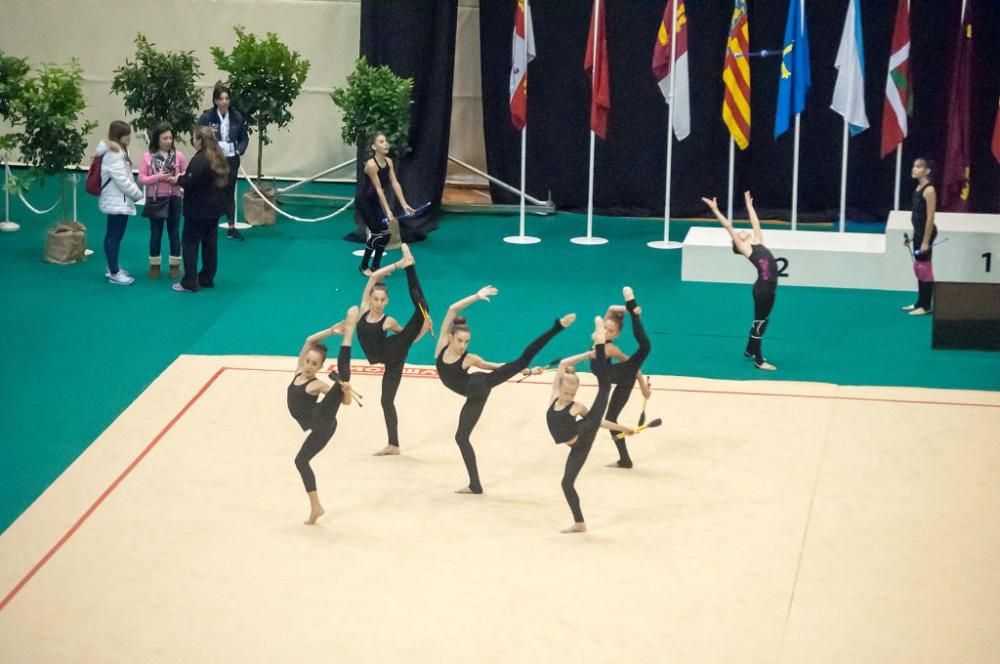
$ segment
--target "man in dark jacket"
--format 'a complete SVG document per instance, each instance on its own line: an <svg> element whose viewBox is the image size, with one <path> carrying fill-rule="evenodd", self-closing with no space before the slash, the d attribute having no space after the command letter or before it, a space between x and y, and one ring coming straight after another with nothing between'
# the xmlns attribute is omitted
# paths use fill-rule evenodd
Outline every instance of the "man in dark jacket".
<svg viewBox="0 0 1000 664"><path fill-rule="evenodd" d="M229 228L227 234L228 239L244 240L235 226L235 190L240 164L240 158L247 149L249 142L249 133L246 122L238 111L230 108L231 98L230 88L220 81L216 83L213 92L213 108L203 111L198 124L210 127L213 131L223 153L226 157L230 170L227 188L228 200L226 211Z"/></svg>

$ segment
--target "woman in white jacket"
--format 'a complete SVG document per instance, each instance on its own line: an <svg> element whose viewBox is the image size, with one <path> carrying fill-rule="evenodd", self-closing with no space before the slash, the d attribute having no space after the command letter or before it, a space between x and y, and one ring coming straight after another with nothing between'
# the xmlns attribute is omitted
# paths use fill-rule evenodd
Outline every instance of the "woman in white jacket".
<svg viewBox="0 0 1000 664"><path fill-rule="evenodd" d="M135 203L143 198L142 191L133 179L131 162L127 150L131 137L131 127L124 121L113 121L110 126L107 141L100 141L95 154L102 157L101 171L102 189L99 200L99 208L107 217L107 229L104 241L104 247L107 263L107 270L105 275L110 283L118 285L130 285L134 280L119 264L119 247L124 236L129 216L136 215Z"/></svg>

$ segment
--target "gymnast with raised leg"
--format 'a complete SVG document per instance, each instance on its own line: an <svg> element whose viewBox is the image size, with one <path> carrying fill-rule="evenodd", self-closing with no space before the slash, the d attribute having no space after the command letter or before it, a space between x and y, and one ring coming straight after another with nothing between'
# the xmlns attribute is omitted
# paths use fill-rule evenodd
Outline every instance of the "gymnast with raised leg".
<svg viewBox="0 0 1000 664"><path fill-rule="evenodd" d="M467 351L472 334L464 318L457 314L476 301L487 301L498 292L493 286L485 286L475 293L451 305L442 323L435 353L437 370L442 383L454 392L467 398L461 410L455 440L461 452L469 477L469 485L455 492L466 494L482 494L483 490L479 477L475 454L470 439L471 434L483 411L491 390L519 373L541 373L540 368L530 369L529 365L534 356L558 333L570 325L575 319L575 314L568 314L557 320L546 332L529 344L518 358L506 364L492 363ZM469 368L478 368L486 371L470 373Z"/></svg>
<svg viewBox="0 0 1000 664"><path fill-rule="evenodd" d="M295 458L295 465L301 477L310 502L310 514L305 523L311 526L325 512L318 498L315 476L309 463L327 444L337 428L337 414L340 406L350 404L352 396L350 384L350 355L352 338L358 314L357 306L348 310L346 319L307 338L300 352L295 376L287 389L287 404L289 412L303 430L309 432ZM335 383L332 387L315 376L326 360L327 348L321 342L334 334L343 335L337 361L337 371L330 374ZM318 402L320 394L326 395Z"/></svg>
<svg viewBox="0 0 1000 664"><path fill-rule="evenodd" d="M762 352L762 338L767 328L769 316L774 304L778 282L778 268L773 254L764 246L760 223L755 210L750 192L745 191L745 201L753 232L737 231L733 228L732 222L720 212L715 198L702 198L731 237L733 253L743 255L753 264L757 271L757 278L753 285L754 319L744 353L745 357L753 359L756 367L763 370L773 371L777 368L765 359Z"/></svg>
<svg viewBox="0 0 1000 664"><path fill-rule="evenodd" d="M639 369L651 350L651 345L640 318L641 308L637 306L632 289L626 286L623 290L625 305L613 305L608 309L604 319L604 325L606 340L605 353L608 360L614 359L619 361L610 365L609 380L615 387L610 397L606 419L616 423L628 401L637 382L645 399L650 398L651 392L647 379ZM626 355L610 341L619 336L623 327L625 311L629 314L634 335L639 349L631 356ZM619 454L619 460L609 466L619 468L629 469L634 467L624 440L616 437L612 431L612 438ZM592 372L597 372L592 362Z"/></svg>
<svg viewBox="0 0 1000 664"><path fill-rule="evenodd" d="M382 363L384 367L382 382L381 404L385 420L388 438L387 446L374 454L378 456L399 454L398 418L394 401L399 388L408 351L412 345L431 329L432 323L427 312L427 304L420 286L415 269L415 262L408 246L401 244L403 258L398 262L376 270L369 278L362 296L360 308L362 313L357 325L357 337L368 361L372 364ZM384 280L400 267L405 269L410 298L414 306L414 311L404 327L384 311L390 299Z"/></svg>
<svg viewBox="0 0 1000 664"><path fill-rule="evenodd" d="M586 532L586 527L575 486L575 481L587 459L598 431L602 427L627 434L635 433L633 429L605 419L604 413L608 406L611 387L610 368L606 357L605 321L599 316L594 318L595 330L592 336L595 350L561 360L553 382L549 408L546 413L548 429L556 444L565 444L570 447L561 484L563 492L574 518L574 525L560 532L567 533ZM579 385L579 379L575 372L574 364L592 357L591 366L598 381L598 392L590 409L575 400Z"/></svg>

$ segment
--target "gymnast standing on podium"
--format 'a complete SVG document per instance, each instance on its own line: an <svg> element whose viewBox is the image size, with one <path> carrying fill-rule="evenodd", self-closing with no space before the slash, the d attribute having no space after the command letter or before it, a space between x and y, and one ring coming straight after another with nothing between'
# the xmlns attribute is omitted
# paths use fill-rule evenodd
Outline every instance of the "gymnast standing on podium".
<svg viewBox="0 0 1000 664"><path fill-rule="evenodd" d="M916 303L902 307L902 311L907 311L912 316L920 316L931 313L934 284L934 277L932 267L932 248L938 231L935 222L936 204L936 190L930 179L936 164L929 159L919 158L914 161L911 173L912 178L918 182L913 194L911 220L914 235L907 243L913 255L913 268L918 284L918 297Z"/></svg>
<svg viewBox="0 0 1000 664"><path fill-rule="evenodd" d="M756 367L763 370L773 371L777 368L765 359L762 352L762 338L767 328L769 316L774 304L778 280L777 264L773 255L764 245L760 225L750 192L745 191L745 202L753 232L737 231L733 228L732 222L720 212L715 198L702 198L731 237L733 253L744 255L753 264L757 271L757 278L753 286L754 310L754 318L744 356L753 359Z"/></svg>

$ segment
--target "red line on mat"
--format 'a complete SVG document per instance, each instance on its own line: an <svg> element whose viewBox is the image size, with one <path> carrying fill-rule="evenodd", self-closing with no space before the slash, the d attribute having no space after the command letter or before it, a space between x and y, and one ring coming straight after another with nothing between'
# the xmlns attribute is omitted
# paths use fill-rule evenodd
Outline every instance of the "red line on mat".
<svg viewBox="0 0 1000 664"><path fill-rule="evenodd" d="M0 612L55 554L132 471L225 371L254 371L294 373L290 370L267 369L240 367L221 367L209 379L130 464L95 501L77 521L43 557L0 602ZM957 402L823 395L789 394L743 391L712 390L656 387L651 389L660 392L678 392L708 394L794 398L863 401L910 404L1000 408L1000 404L986 404ZM437 377L434 369L404 369L404 377L429 378ZM382 375L383 367L366 365L352 365L352 372L367 375ZM520 384L549 384L536 381L526 381Z"/></svg>
<svg viewBox="0 0 1000 664"><path fill-rule="evenodd" d="M42 558L0 602L0 612L17 594L54 555L83 524L90 516L159 442L191 407L209 388L227 368L223 367L217 370L200 389L153 439L131 463L119 475L104 491L76 522Z"/></svg>

